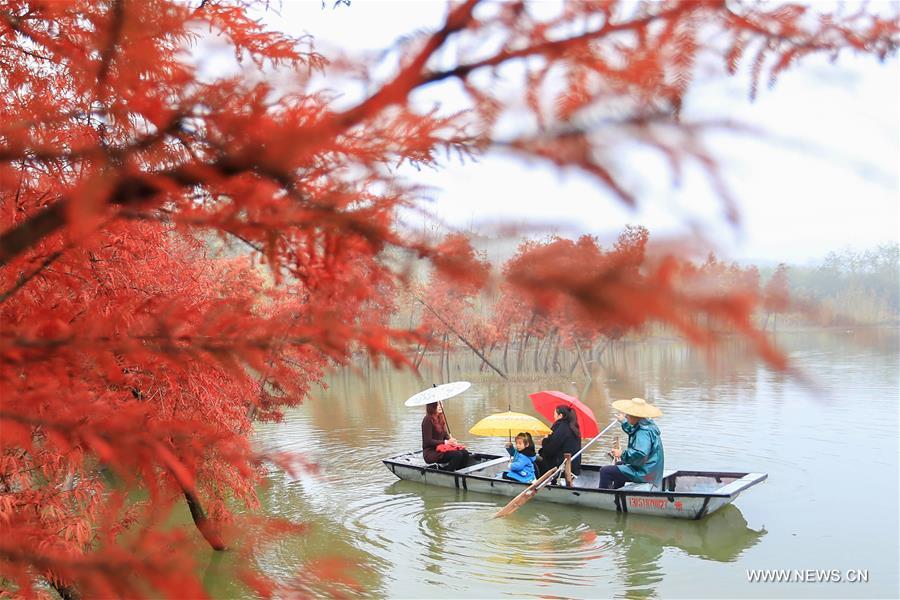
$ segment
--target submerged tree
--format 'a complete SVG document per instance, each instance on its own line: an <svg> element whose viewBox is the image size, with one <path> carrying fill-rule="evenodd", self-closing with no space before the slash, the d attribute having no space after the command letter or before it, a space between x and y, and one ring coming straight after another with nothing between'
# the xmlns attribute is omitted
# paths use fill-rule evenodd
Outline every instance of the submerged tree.
<svg viewBox="0 0 900 600"><path fill-rule="evenodd" d="M442 376L446 369L446 379L450 379L450 346L459 339L477 351L479 346L484 347L486 333L475 313L473 301L488 276L490 267L485 259L472 249L468 239L459 233L447 237L443 244L444 250L464 259L471 269L469 276L464 278L436 270L432 272L422 288L414 290L412 298L424 308L420 322L420 331L425 337L421 352L416 358L414 366L418 367L430 344L439 349L438 366Z"/></svg>
<svg viewBox="0 0 900 600"><path fill-rule="evenodd" d="M789 287L790 289L787 264L780 263L766 284L763 293L764 297L765 319L763 326L763 330L767 329L769 317L774 315L772 326L773 331L776 331L777 317L779 313L786 312L789 306Z"/></svg>
<svg viewBox="0 0 900 600"><path fill-rule="evenodd" d="M429 259L446 277L477 284L482 274L462 247L431 244L403 229L397 210L418 203L417 188L397 177L398 164L435 164L439 151L468 155L498 148L588 172L623 202L636 203L615 160L618 150L637 141L664 154L677 172L690 160L705 168L734 220L738 218L700 134L718 123L688 122L679 117L697 62L716 56L733 73L745 56L751 67L751 90L811 53L836 57L846 49L885 57L897 48L897 19L866 13L820 15L806 7L733 2L571 2L551 17L538 16L526 2L467 2L451 5L439 30L406 38L386 60L399 57L396 66L340 59L331 64L304 39L263 30L243 0L7 1L0 7L0 372L0 579L8 594L33 595L47 583L63 596L201 596L183 534L161 527L172 502L185 500L204 538L216 549L228 546L226 499L254 502L253 486L266 460L247 440L253 419L277 419L281 408L301 401L329 363L344 361L355 348L402 363L395 342L412 340L410 332L390 330L384 317L404 273L386 251ZM637 279L614 271L592 278L543 270L515 273L514 284L539 298L547 288L581 307L584 319L661 320L686 328L695 341L709 341L689 315L704 312L745 324L751 305L739 299L695 300L676 291L674 261L663 260ZM212 77L191 60L191 46L208 35L226 40L245 69L234 76ZM409 101L415 90L454 81L464 92L468 111L448 113ZM510 137L497 137L499 119L526 106L525 127ZM354 103L332 91L361 74L371 94ZM225 259L210 252L212 239L240 249L246 258ZM273 593L270 582L247 570L244 580L262 595ZM629 301L612 312L602 307L614 290ZM290 74L279 88L265 81L273 67ZM783 366L782 357L761 342L759 348L774 365ZM507 80L518 93L501 97L495 79ZM559 258L545 252L543 265L558 264ZM278 527L263 523L258 531L274 534Z"/></svg>

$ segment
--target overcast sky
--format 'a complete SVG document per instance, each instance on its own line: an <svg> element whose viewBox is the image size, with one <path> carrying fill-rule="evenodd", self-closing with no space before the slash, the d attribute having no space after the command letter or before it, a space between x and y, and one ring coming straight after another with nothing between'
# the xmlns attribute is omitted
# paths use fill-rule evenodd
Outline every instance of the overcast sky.
<svg viewBox="0 0 900 600"><path fill-rule="evenodd" d="M697 116L728 116L772 132L778 139L762 140L734 134L718 134L709 141L722 160L726 177L738 200L743 223L736 229L725 221L722 206L701 175L690 174L676 191L651 157L635 156L629 179L641 190L639 210L629 211L585 176L501 155L488 155L475 164L448 163L439 171L413 174L424 184L434 186L431 210L448 225L464 229L483 223L514 220L555 224L558 231L570 235L589 232L607 240L628 223L646 225L655 237L681 236L700 229L722 255L745 261L804 263L846 246L865 248L879 243L896 242L900 236L900 184L897 173L900 156L900 70L896 57L881 65L875 58L845 55L836 66L818 59L784 73L773 90L764 87L754 104L748 100L749 80L746 74L702 85L689 96L685 108ZM444 0L353 0L351 6L331 9L332 2L285 0L278 15L270 10L263 17L271 26L296 35L307 33L315 37L317 49L330 58L339 50L354 52L385 49L403 35L439 27L446 8Z"/></svg>

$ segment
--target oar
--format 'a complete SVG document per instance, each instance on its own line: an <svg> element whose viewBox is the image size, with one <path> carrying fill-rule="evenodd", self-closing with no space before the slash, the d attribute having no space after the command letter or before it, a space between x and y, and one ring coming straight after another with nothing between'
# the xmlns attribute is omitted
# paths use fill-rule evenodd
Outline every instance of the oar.
<svg viewBox="0 0 900 600"><path fill-rule="evenodd" d="M494 515L494 518L504 517L514 512L521 506L528 502L538 491L549 483L559 472L564 466L560 465L549 471L533 483ZM611 428L619 422L614 419L610 424L587 443L575 454L570 458L573 460L577 458L589 447L593 444L605 433Z"/></svg>
<svg viewBox="0 0 900 600"><path fill-rule="evenodd" d="M615 455L615 451L620 450L620 440L619 436L615 436L612 448L607 454L607 455L614 463L616 459Z"/></svg>

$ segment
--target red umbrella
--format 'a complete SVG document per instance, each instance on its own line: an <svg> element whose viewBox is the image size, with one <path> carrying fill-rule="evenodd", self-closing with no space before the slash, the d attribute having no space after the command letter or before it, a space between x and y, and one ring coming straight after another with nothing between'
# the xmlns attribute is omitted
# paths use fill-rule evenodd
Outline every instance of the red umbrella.
<svg viewBox="0 0 900 600"><path fill-rule="evenodd" d="M537 412L552 422L554 418L555 408L560 405L567 405L575 411L582 438L593 438L600 432L592 410L578 399L574 397L558 391L541 391L529 395Z"/></svg>

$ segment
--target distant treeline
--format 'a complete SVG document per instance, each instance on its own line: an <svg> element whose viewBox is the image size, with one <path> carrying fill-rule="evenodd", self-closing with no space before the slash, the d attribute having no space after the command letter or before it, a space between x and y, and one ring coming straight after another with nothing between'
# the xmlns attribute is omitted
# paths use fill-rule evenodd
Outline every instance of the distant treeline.
<svg viewBox="0 0 900 600"><path fill-rule="evenodd" d="M784 316L792 324L816 323L825 325L868 324L897 324L900 319L900 243L880 245L863 251L848 249L829 253L820 264L812 266L778 266L786 271L789 293L794 302L791 306L800 307L807 303L809 310L796 310ZM760 269L762 279L767 280L777 273L776 269Z"/></svg>
<svg viewBox="0 0 900 600"><path fill-rule="evenodd" d="M611 247L602 247L588 235L573 241L555 236L546 240L522 242L514 255L500 265L493 265L481 254L473 260L480 270L503 272L503 284L487 290L433 273L394 300L394 325L420 330L424 337L410 348L415 366L427 360L449 378L453 351L468 348L482 361L481 367L509 373L559 373L572 377L577 370L590 378L591 363L602 363L605 352L620 341L644 339L649 336L680 337L699 331L701 335L746 334L749 327L768 332L808 326L889 325L900 323L900 294L898 278L900 251L898 244L883 245L864 251L846 250L831 253L815 266L779 265L767 268L722 261L711 253L703 262L681 261L677 269L675 290L652 310L667 311L679 297L700 310L687 311L675 305L676 319L628 319L628 305L597 306L597 311L613 311L608 319L594 317L589 325L566 299L540 304L509 283L511 273L527 281L528 273L548 266L534 257L551 256L551 276L590 273L589 283L619 290L613 300L656 283L661 275L659 256L648 253L649 232L643 227L627 227ZM748 314L750 321L728 318L728 314ZM682 327L672 326L681 314ZM647 297L634 296L646 304Z"/></svg>

